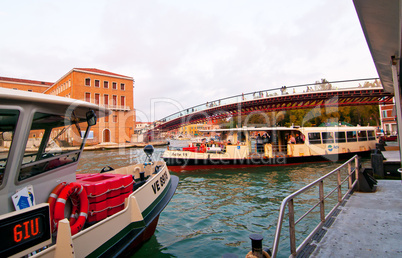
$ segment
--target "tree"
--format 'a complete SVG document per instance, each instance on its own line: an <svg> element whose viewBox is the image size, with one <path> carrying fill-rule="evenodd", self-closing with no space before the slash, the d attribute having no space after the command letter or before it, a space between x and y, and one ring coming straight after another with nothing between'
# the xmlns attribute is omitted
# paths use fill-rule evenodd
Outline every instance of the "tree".
<svg viewBox="0 0 402 258"><path fill-rule="evenodd" d="M321 79L321 83L320 81L316 81L315 84L316 84L315 86L315 90L319 91L326 90L330 90L332 89L332 85L325 79Z"/></svg>

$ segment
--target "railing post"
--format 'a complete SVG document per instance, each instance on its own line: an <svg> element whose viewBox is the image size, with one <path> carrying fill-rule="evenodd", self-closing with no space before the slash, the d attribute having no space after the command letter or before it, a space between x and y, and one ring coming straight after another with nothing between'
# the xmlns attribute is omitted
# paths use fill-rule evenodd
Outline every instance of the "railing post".
<svg viewBox="0 0 402 258"><path fill-rule="evenodd" d="M322 179L319 183L319 191L320 207L320 214L321 222L325 222L325 214L324 197L324 183Z"/></svg>
<svg viewBox="0 0 402 258"><path fill-rule="evenodd" d="M358 183L359 175L359 162L357 154L355 157L355 175L356 177L355 179Z"/></svg>
<svg viewBox="0 0 402 258"><path fill-rule="evenodd" d="M294 199L291 199L288 204L289 212L289 224L290 242L290 247L291 255L294 257L296 257L296 243L295 228L294 209Z"/></svg>
<svg viewBox="0 0 402 258"><path fill-rule="evenodd" d="M342 201L342 197L341 182L342 181L341 178L341 171L339 168L337 172L338 186L338 202L341 203Z"/></svg>
<svg viewBox="0 0 402 258"><path fill-rule="evenodd" d="M351 166L351 162L350 162L347 164L348 168L348 180L349 184L348 188L350 189L352 188L352 184L353 184L351 175L352 171Z"/></svg>

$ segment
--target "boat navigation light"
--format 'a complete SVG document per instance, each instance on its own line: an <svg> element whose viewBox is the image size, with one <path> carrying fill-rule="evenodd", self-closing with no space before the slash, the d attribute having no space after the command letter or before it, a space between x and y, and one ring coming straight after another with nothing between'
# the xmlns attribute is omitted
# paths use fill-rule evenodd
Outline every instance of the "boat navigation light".
<svg viewBox="0 0 402 258"><path fill-rule="evenodd" d="M154 147L151 145L147 145L144 147L144 151L147 156L149 162L152 162L152 156L154 151Z"/></svg>

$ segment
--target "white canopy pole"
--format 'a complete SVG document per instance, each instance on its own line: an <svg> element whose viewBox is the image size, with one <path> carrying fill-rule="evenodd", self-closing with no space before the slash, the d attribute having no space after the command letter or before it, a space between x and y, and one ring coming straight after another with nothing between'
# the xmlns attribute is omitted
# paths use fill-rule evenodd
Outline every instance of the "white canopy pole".
<svg viewBox="0 0 402 258"><path fill-rule="evenodd" d="M402 142L402 120L401 99L401 93L399 85L398 75L397 70L398 72L397 65L399 60L394 59L393 57L392 64L392 76L394 89L394 93L395 107L397 120L398 134L398 140L400 148L401 150ZM401 166L402 168L402 152L400 149Z"/></svg>

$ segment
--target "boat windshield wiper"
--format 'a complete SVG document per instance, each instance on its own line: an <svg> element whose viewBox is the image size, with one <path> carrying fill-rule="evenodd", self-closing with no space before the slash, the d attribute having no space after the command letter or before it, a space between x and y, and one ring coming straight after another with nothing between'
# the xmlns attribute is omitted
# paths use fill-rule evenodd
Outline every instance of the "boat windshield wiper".
<svg viewBox="0 0 402 258"><path fill-rule="evenodd" d="M71 124L68 124L70 125L64 127L53 139L54 142L60 135L61 135L68 130L71 126L73 124L75 125L77 129L79 134L81 134L81 130L79 124L79 120L76 116L74 112L71 114L73 114L73 118L71 120Z"/></svg>
<svg viewBox="0 0 402 258"><path fill-rule="evenodd" d="M53 139L52 141L54 141L61 135L69 128L72 126L70 124L68 127L64 127Z"/></svg>
<svg viewBox="0 0 402 258"><path fill-rule="evenodd" d="M74 110L72 113L73 116L72 121L76 127L78 131L78 132L81 136L81 130L79 124L79 120L76 116Z"/></svg>

